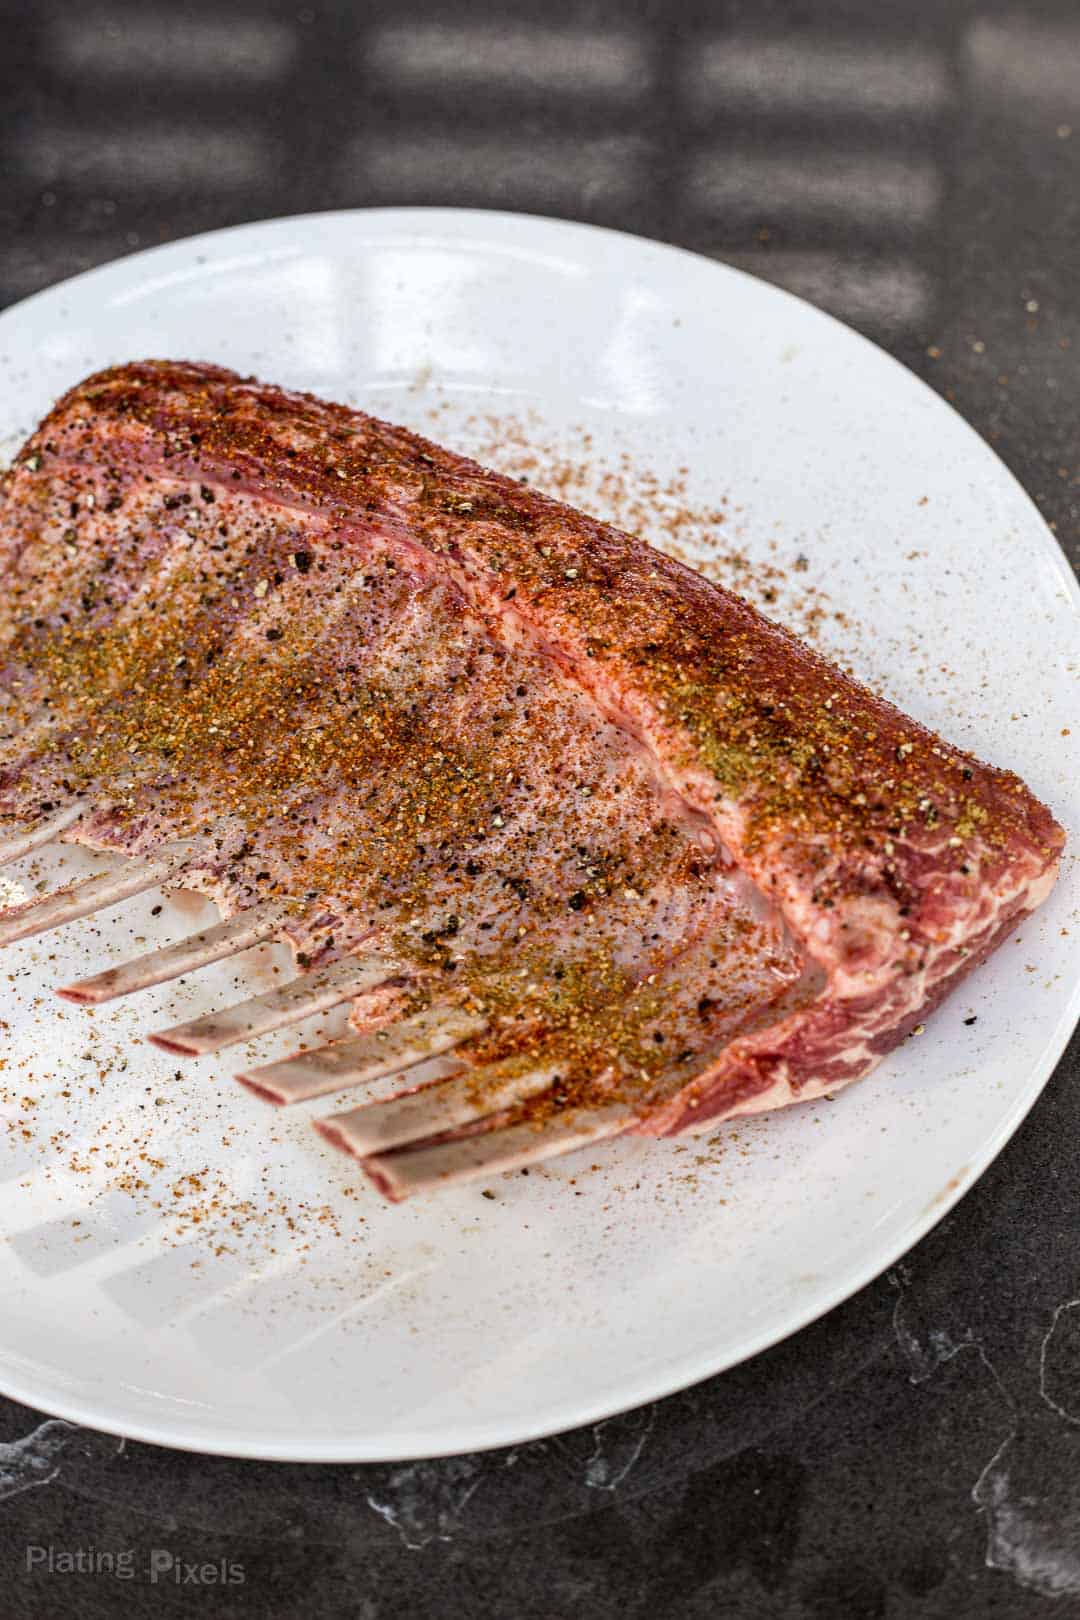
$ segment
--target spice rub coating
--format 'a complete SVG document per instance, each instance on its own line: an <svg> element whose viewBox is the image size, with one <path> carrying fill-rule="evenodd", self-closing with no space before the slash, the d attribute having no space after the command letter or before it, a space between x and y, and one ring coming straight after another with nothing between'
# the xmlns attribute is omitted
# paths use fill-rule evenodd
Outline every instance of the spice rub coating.
<svg viewBox="0 0 1080 1620"><path fill-rule="evenodd" d="M620 1085L650 1132L699 1128L723 1115L809 1096L863 1074L1050 887L1063 840L1052 817L1017 778L945 744L732 595L640 541L396 426L210 366L144 361L91 377L59 402L7 474L2 499L0 649L7 714L0 733L0 807L14 817L79 792L95 807L74 836L131 849L194 831L207 841L199 881L229 910L271 892L295 897L294 942L306 959L388 938L416 969L411 995L454 992L500 1015L482 1055L535 1061L554 1041L583 1086Z"/></svg>

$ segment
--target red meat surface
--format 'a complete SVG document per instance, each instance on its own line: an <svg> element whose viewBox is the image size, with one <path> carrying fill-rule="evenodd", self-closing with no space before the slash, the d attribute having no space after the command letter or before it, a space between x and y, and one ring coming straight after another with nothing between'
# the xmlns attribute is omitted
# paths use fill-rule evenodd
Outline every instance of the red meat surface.
<svg viewBox="0 0 1080 1620"><path fill-rule="evenodd" d="M166 838L196 837L200 853L184 881L213 895L227 915L274 894L296 901L289 933L302 964L384 944L407 966L398 994L358 1010L369 1024L408 1001L459 999L490 1019L470 1059L560 1060L550 1107L613 1093L630 1102L633 1130L664 1136L831 1091L867 1073L1050 891L1064 840L1060 826L1018 778L942 741L735 596L634 538L398 427L208 365L145 361L98 374L66 394L18 456L0 491L0 815L18 821L79 795L88 811L67 836L99 847L143 852Z"/></svg>

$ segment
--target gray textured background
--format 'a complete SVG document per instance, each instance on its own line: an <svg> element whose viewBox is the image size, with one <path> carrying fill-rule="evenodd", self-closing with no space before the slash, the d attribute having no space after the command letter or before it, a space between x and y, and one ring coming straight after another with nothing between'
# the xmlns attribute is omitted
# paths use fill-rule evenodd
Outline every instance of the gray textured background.
<svg viewBox="0 0 1080 1620"><path fill-rule="evenodd" d="M611 224L722 257L812 299L876 339L954 402L1018 474L1076 561L1080 365L1080 5L949 0L729 0L715 4L420 3L202 4L11 1L0 5L0 304L119 254L207 228L296 211L380 203L488 204ZM832 1620L1080 1617L1080 1221L1076 1042L1020 1134L962 1205L895 1270L827 1318L748 1365L636 1414L513 1451L391 1468L241 1464L119 1443L0 1401L0 1615L169 1614L550 1619L564 1616ZM28 1544L133 1552L136 1578L25 1573ZM146 1578L153 1547L191 1564L232 1559L244 1582L224 1589Z"/></svg>

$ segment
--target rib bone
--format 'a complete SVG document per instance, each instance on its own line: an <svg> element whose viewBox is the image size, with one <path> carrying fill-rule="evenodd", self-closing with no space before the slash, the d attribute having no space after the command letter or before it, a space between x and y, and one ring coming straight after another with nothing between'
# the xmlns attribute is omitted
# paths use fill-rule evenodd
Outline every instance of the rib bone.
<svg viewBox="0 0 1080 1620"><path fill-rule="evenodd" d="M625 1131L634 1118L631 1110L624 1106L612 1105L554 1117L540 1125L527 1122L415 1149L366 1158L361 1167L382 1194L393 1203L416 1194L525 1167Z"/></svg>
<svg viewBox="0 0 1080 1620"><path fill-rule="evenodd" d="M57 994L77 1004L97 1004L162 983L263 942L278 933L290 910L288 901L265 901L246 909L235 916L165 947L145 953L124 964L60 988Z"/></svg>
<svg viewBox="0 0 1080 1620"><path fill-rule="evenodd" d="M72 802L41 817L0 840L0 866L9 863L56 839L83 814L83 806L77 802Z"/></svg>
<svg viewBox="0 0 1080 1620"><path fill-rule="evenodd" d="M558 1077L556 1065L500 1073L498 1065L432 1084L406 1094L371 1103L315 1121L316 1129L335 1145L359 1158L411 1144L418 1144L435 1135L467 1125L540 1094Z"/></svg>
<svg viewBox="0 0 1080 1620"><path fill-rule="evenodd" d="M307 973L276 990L151 1035L149 1039L164 1050L181 1055L201 1055L215 1052L229 1045L261 1035L337 1005L401 974L401 966L388 956L353 956Z"/></svg>
<svg viewBox="0 0 1080 1620"><path fill-rule="evenodd" d="M321 1096L346 1087L402 1072L433 1057L446 1053L486 1028L485 1020L456 1008L432 1008L384 1030L331 1044L310 1052L300 1053L237 1076L243 1085L275 1104L286 1104Z"/></svg>
<svg viewBox="0 0 1080 1620"><path fill-rule="evenodd" d="M0 946L37 934L109 907L176 876L183 867L189 864L198 846L190 839L160 846L152 855L130 858L116 870L99 874L0 912Z"/></svg>

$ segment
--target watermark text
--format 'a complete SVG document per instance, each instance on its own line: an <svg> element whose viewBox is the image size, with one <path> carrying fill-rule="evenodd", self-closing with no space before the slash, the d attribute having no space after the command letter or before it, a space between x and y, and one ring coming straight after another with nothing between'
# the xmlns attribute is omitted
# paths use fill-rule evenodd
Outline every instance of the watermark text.
<svg viewBox="0 0 1080 1620"><path fill-rule="evenodd" d="M143 1579L154 1585L166 1584L195 1587L241 1585L246 1579L244 1566L236 1560L225 1558L212 1562L189 1561L173 1549L155 1547L141 1553L134 1548L106 1549L93 1546L70 1547L30 1544L25 1549L24 1567L27 1573L54 1575L88 1575L109 1577L119 1580Z"/></svg>

